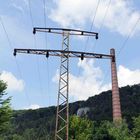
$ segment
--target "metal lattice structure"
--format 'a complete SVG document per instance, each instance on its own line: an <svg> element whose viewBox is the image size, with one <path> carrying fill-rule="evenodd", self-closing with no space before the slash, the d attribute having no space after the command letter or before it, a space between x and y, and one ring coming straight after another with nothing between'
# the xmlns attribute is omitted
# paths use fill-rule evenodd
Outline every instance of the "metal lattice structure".
<svg viewBox="0 0 140 140"><path fill-rule="evenodd" d="M67 53L64 53L61 57L60 73L59 84L58 94L57 105L56 122L55 139L55 140L60 139L58 140L63 140L62 135L62 134L66 134L65 139L68 140L68 135L69 113L69 104L68 100L69 92L69 61L69 54ZM62 50L65 52L65 51L69 51L69 32L63 32L63 35Z"/></svg>
<svg viewBox="0 0 140 140"><path fill-rule="evenodd" d="M98 33L85 31L72 29L58 28L40 28L37 27L33 28L33 34L35 34L37 32L45 32L58 34L62 35L63 39L62 40L62 50L61 50L58 52L54 50L51 51L51 53L55 56L59 55L61 58L60 73L59 84L58 95L57 104L56 121L55 140L68 140L69 128L69 89L69 59L70 55L69 46L69 36L72 35L91 36L95 36L96 39L98 39ZM27 53L42 54L43 50L38 51L37 53L37 50L28 49L30 50L23 50L21 51L24 53L27 51ZM49 55L49 51L45 52L46 57L50 56ZM21 50L15 49L14 54L16 54L16 52L20 52ZM61 53L62 52L64 53Z"/></svg>
<svg viewBox="0 0 140 140"><path fill-rule="evenodd" d="M65 55L66 56L74 58L81 58L82 61L84 58L88 58L105 59L110 59L111 61L111 67L112 83L112 102L113 108L112 106L113 110L113 119L114 121L121 120L122 117L121 114L120 100L119 93L118 83L117 76L116 64L115 55L115 50L113 49L110 50L110 54L109 55L105 54L101 54L85 52L70 51L58 50L48 50L50 49L46 50L34 49L16 49L14 50L14 54L15 56L17 52L20 53L34 54L41 55L46 55L47 59L50 56L56 56L61 57Z"/></svg>
<svg viewBox="0 0 140 140"><path fill-rule="evenodd" d="M69 36L72 35L92 36L95 36L96 39L98 39L98 33L78 30L69 29L57 28L35 28L34 27L33 32L35 35L36 31L60 34L63 36L62 43L62 50L54 50L46 49L48 50L40 49L14 49L14 54L16 57L16 53L25 53L29 54L46 55L47 59L50 56L56 56L61 57L60 73L59 84L58 94L57 103L56 122L55 136L55 140L68 140L69 134L69 58L72 57L81 58L82 61L84 58L88 58L107 59L111 59L112 79L112 93L113 113L113 119L114 121L121 120L121 113L120 102L117 77L116 69L115 56L115 50L111 48L111 52L110 55L105 54L101 54L85 52L69 51Z"/></svg>

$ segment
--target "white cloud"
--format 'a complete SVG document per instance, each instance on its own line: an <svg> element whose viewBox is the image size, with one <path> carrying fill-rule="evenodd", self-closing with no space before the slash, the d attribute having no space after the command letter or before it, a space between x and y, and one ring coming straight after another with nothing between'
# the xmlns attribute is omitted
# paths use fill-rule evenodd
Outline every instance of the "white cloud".
<svg viewBox="0 0 140 140"><path fill-rule="evenodd" d="M140 82L140 69L135 70L131 70L127 68L125 68L125 67L120 65L118 71L118 77L119 85L120 87L128 85L139 84Z"/></svg>
<svg viewBox="0 0 140 140"><path fill-rule="evenodd" d="M95 67L94 65L94 61L92 60L88 60L86 59L83 61L81 63L79 59L78 67L81 67L82 71L81 75L77 76L76 76L72 74L69 75L70 79L69 85L70 91L70 96L74 97L75 99L84 100L88 98L90 96L95 96L93 95L98 94L103 91L110 89L110 84L108 84L102 85L102 74L103 76L101 69L99 67ZM58 82L58 77L59 79L58 71L57 73L53 79L53 81Z"/></svg>
<svg viewBox="0 0 140 140"><path fill-rule="evenodd" d="M23 108L27 110L29 109L36 110L34 109L39 109L41 107L37 104L33 104L28 107Z"/></svg>
<svg viewBox="0 0 140 140"><path fill-rule="evenodd" d="M78 63L78 67L81 67L82 72L81 75L77 76L70 73L69 77L70 81L69 84L70 92L70 96L77 100L86 100L88 97L93 96L107 90L111 89L111 83L102 84L103 76L104 78L102 70L98 67L95 67L94 62L93 60L89 60L89 61L85 59L84 61ZM119 86L121 87L123 86L136 84L140 83L140 69L135 70L131 70L123 66L119 66L118 71L118 78ZM54 78L53 77L53 81L58 83L58 81L59 75L58 70ZM111 78L111 75L110 76Z"/></svg>
<svg viewBox="0 0 140 140"><path fill-rule="evenodd" d="M96 0L88 0L84 1L80 0L60 0L58 1L54 0L56 7L52 8L50 12L49 18L63 26L68 27L78 27L78 28L83 26L87 24L85 23L90 23L92 22L95 11L97 4L98 1ZM134 2L130 0L131 1L125 0L127 1L121 0L113 0L110 5L107 15L104 22L104 27L108 28L109 30L117 32L124 36L128 35L128 34L132 29L135 24L140 17L140 12L135 10ZM99 28L102 23L103 18L109 2L111 0L101 0L99 5L94 24L95 27ZM140 23L137 28L133 34L135 34L140 31Z"/></svg>
<svg viewBox="0 0 140 140"><path fill-rule="evenodd" d="M70 95L75 97L81 100L82 99L86 99L90 96L94 96L95 94L99 94L101 92L110 88L110 84L104 85L102 85L102 77L103 75L101 69L99 67L95 67L94 65L94 61L93 60L89 60L89 61L85 59L84 61L80 63L79 61L78 66L82 68L82 70L83 70L81 75L79 76L78 77L71 74L70 75Z"/></svg>
<svg viewBox="0 0 140 140"><path fill-rule="evenodd" d="M3 71L0 76L0 79L7 83L8 87L7 90L10 91L23 91L23 90L25 86L24 81L20 79L17 79L11 72Z"/></svg>

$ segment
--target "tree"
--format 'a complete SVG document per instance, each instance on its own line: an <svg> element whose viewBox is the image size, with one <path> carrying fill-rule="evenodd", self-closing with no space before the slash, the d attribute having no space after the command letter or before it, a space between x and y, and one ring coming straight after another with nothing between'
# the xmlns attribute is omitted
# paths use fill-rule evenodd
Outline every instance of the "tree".
<svg viewBox="0 0 140 140"><path fill-rule="evenodd" d="M136 140L139 140L140 138L140 116L137 116L139 117L133 118L134 127L133 130L133 134Z"/></svg>
<svg viewBox="0 0 140 140"><path fill-rule="evenodd" d="M22 136L15 134L14 134L12 139L15 140L24 140L22 137Z"/></svg>
<svg viewBox="0 0 140 140"><path fill-rule="evenodd" d="M92 134L93 122L88 120L84 118L81 118L76 116L72 116L71 118L70 116L70 120L69 133L69 139L72 140L92 140Z"/></svg>
<svg viewBox="0 0 140 140"><path fill-rule="evenodd" d="M131 133L131 132L128 128L128 126L125 121L122 121L122 123L118 125L117 125L113 123L108 122L108 131L110 136L111 136L116 140L135 140Z"/></svg>
<svg viewBox="0 0 140 140"><path fill-rule="evenodd" d="M4 83L1 79L0 82L0 134L1 134L9 128L10 121L9 123L12 113L12 111L10 107L10 103L11 97L6 97L7 93L6 92L7 87L6 83Z"/></svg>

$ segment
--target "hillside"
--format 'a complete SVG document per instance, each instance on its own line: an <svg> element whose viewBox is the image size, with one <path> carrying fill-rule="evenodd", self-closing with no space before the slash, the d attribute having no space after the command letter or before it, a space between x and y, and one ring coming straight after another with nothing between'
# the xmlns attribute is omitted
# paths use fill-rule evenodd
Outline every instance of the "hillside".
<svg viewBox="0 0 140 140"><path fill-rule="evenodd" d="M43 135L47 133L49 138L50 133L52 137L54 132L55 126L55 115L56 107L52 106L52 107L45 108L41 108L36 110L24 110L14 111L13 119L12 120L11 128L10 132L6 132L9 138L13 135L16 134L24 136L27 135L33 139L37 137L32 135L34 130L34 135L38 135L38 137L43 137ZM89 98L85 101L79 101L72 103L70 103L70 115L77 114L78 110L81 109L80 111L83 111L80 115L85 116L91 120L96 121L108 120L112 120L112 108L111 95L111 91L105 91L107 92L103 92L100 94ZM137 117L140 113L140 85L134 85L132 86L128 86L120 88L120 95L122 111L123 118L125 118L129 124L130 129L131 127L131 120L133 116ZM84 109L84 108L88 109L84 115Z"/></svg>

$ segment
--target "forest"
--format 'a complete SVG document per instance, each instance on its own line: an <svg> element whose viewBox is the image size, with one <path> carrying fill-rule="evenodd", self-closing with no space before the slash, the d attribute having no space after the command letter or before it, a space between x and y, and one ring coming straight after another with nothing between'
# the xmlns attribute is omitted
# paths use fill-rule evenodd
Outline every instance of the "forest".
<svg viewBox="0 0 140 140"><path fill-rule="evenodd" d="M122 112L123 120L121 124L116 126L112 121L112 112L111 91L105 91L98 95L91 97L84 101L78 101L70 104L70 115L69 138L71 140L140 140L140 85L127 86L120 88L120 95ZM32 110L12 110L10 107L10 101L12 97L4 98L2 96L6 96L6 84L0 81L0 140L54 140L55 123L56 107L54 106ZM88 112L81 114L79 117L77 114L78 110L82 108L89 108Z"/></svg>

